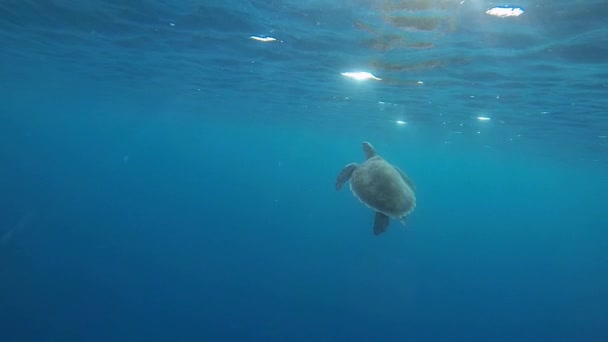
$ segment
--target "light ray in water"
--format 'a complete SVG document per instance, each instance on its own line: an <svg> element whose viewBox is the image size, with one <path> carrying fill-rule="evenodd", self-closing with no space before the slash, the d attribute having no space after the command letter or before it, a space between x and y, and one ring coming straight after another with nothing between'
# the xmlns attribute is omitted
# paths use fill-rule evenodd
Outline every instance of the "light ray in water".
<svg viewBox="0 0 608 342"><path fill-rule="evenodd" d="M0 246L6 246L10 242L14 235L22 230L26 227L30 226L33 220L34 216L34 212L29 212L29 213L21 217L17 224L3 234L0 238Z"/></svg>

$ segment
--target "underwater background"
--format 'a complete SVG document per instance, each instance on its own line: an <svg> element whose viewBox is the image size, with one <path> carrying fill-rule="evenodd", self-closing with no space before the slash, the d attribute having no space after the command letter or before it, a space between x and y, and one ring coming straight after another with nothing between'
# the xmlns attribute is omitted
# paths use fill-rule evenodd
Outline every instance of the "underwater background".
<svg viewBox="0 0 608 342"><path fill-rule="evenodd" d="M608 26L606 1L358 0L130 1L4 0L0 2L0 341L608 341ZM337 173L349 162L363 163L362 141L372 142L379 154L405 171L416 185L417 206L404 225L392 219L386 234L373 236L373 211L361 204L346 188L334 190ZM368 72L368 80L349 77L351 72Z"/></svg>

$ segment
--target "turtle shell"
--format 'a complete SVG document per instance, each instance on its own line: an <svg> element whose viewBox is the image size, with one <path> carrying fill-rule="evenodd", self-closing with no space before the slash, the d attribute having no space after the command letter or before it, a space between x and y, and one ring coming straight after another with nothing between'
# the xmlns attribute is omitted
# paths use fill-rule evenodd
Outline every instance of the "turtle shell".
<svg viewBox="0 0 608 342"><path fill-rule="evenodd" d="M392 218L401 219L414 210L416 205L416 198L413 190L408 183L397 169L381 157L377 155L367 159L364 163L359 165L353 173L350 182L350 188L352 192L363 204Z"/></svg>

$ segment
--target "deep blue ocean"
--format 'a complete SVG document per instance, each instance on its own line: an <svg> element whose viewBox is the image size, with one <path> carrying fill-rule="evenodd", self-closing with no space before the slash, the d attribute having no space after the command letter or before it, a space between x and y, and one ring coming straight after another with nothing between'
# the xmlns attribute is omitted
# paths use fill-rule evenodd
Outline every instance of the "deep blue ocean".
<svg viewBox="0 0 608 342"><path fill-rule="evenodd" d="M604 0L525 0L502 2L482 0L179 0L0 0L0 342L50 341L608 341L608 3ZM360 144L369 140L383 158L404 170L416 185L417 206L404 225L393 219L384 235L373 235L374 211L357 201L347 186L336 192L333 184L345 164L366 161ZM349 77L351 72L368 72L366 81Z"/></svg>

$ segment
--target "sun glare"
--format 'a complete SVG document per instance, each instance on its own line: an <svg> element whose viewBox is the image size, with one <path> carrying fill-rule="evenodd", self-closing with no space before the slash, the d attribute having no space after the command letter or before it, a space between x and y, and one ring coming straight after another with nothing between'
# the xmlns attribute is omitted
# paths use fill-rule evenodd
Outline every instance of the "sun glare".
<svg viewBox="0 0 608 342"><path fill-rule="evenodd" d="M371 79L376 80L381 80L381 78L377 77L374 75L368 72L342 72L341 75L361 81L363 80L367 80Z"/></svg>
<svg viewBox="0 0 608 342"><path fill-rule="evenodd" d="M494 8L487 10L486 13L487 14L494 16L503 18L505 17L509 17L518 16L524 13L524 11L522 8L508 7L494 7Z"/></svg>

